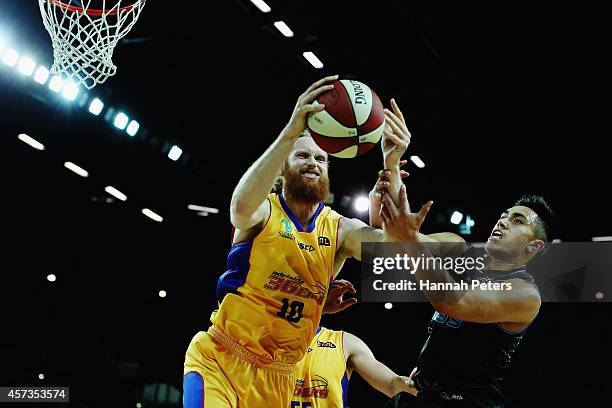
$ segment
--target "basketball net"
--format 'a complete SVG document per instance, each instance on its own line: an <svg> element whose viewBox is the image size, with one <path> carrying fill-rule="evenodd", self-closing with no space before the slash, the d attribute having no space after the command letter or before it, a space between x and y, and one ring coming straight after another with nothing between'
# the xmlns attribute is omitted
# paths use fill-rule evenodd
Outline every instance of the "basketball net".
<svg viewBox="0 0 612 408"><path fill-rule="evenodd" d="M50 72L56 75L64 75L76 82L83 84L87 89L91 89L115 74L117 69L112 60L113 51L119 40L127 34L136 22L144 6L146 0L39 0L39 5L44 24L51 37L53 48L54 62Z"/></svg>

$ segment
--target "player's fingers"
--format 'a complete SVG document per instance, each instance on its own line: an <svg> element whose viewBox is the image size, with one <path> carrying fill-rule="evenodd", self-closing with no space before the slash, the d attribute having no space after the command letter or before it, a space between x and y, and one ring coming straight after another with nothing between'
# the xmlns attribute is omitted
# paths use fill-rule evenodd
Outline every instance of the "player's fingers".
<svg viewBox="0 0 612 408"><path fill-rule="evenodd" d="M388 109L385 109L385 117L390 119L387 123L391 126L393 125L397 127L399 129L395 131L399 131L404 136L410 137L410 133L407 128L403 120L401 119Z"/></svg>
<svg viewBox="0 0 612 408"><path fill-rule="evenodd" d="M405 123L405 119L394 98L392 98L391 101L391 105L394 112L400 120L404 123Z"/></svg>
<svg viewBox="0 0 612 408"><path fill-rule="evenodd" d="M433 204L433 201L430 201L428 202L422 206L417 215L419 219L419 223L422 223L430 209Z"/></svg>
<svg viewBox="0 0 612 408"><path fill-rule="evenodd" d="M307 104L312 102L321 94L332 89L333 89L333 85L329 84L316 89L310 92L302 99L302 103L303 103Z"/></svg>
<svg viewBox="0 0 612 408"><path fill-rule="evenodd" d="M383 133L386 139L391 140L395 146L398 146L407 147L407 142L396 135L384 129Z"/></svg>
<svg viewBox="0 0 612 408"><path fill-rule="evenodd" d="M346 309L351 306L352 306L358 302L356 298L351 298L344 301L342 302L339 307L339 311L342 311Z"/></svg>
<svg viewBox="0 0 612 408"><path fill-rule="evenodd" d="M408 208L408 203L406 190L406 186L402 183L400 187L399 198L399 209L400 213L405 213Z"/></svg>
<svg viewBox="0 0 612 408"><path fill-rule="evenodd" d="M399 215L398 210L395 204L388 193L383 196L383 202L389 214L391 219L396 220Z"/></svg>
<svg viewBox="0 0 612 408"><path fill-rule="evenodd" d="M338 79L338 75L334 75L332 76L328 76L321 79L312 84L304 93L303 95L307 95L313 91L314 90L320 87L324 84L331 81Z"/></svg>
<svg viewBox="0 0 612 408"><path fill-rule="evenodd" d="M324 104L307 104L305 105L304 105L300 108L301 112L306 112L304 113L313 112L318 112L324 110L325 106Z"/></svg>
<svg viewBox="0 0 612 408"><path fill-rule="evenodd" d="M408 160L403 159L405 160L400 160L399 166L402 167L407 164Z"/></svg>
<svg viewBox="0 0 612 408"><path fill-rule="evenodd" d="M400 120L390 111L387 109L385 109L385 119L386 125L390 127L393 131L395 133L399 135L400 134L404 134L405 132L403 128L402 130L402 125Z"/></svg>
<svg viewBox="0 0 612 408"><path fill-rule="evenodd" d="M407 171L401 170L400 172L400 176L401 178L405 178L409 177L409 173Z"/></svg>

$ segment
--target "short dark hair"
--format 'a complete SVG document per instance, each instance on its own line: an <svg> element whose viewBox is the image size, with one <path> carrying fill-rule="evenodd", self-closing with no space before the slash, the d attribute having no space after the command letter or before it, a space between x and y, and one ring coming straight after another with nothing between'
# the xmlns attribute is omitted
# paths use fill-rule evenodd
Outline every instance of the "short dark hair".
<svg viewBox="0 0 612 408"><path fill-rule="evenodd" d="M529 208L535 212L538 217L536 220L536 238L540 239L546 242L550 242L556 237L556 216L547 201L542 196L536 195L525 195L515 202L514 206L524 206Z"/></svg>

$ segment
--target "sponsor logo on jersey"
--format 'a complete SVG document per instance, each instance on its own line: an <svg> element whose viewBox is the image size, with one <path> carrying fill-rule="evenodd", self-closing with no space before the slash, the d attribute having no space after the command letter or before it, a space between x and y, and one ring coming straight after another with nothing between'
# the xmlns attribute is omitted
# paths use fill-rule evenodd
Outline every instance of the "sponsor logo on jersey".
<svg viewBox="0 0 612 408"><path fill-rule="evenodd" d="M334 343L330 342L323 342L318 340L317 342L317 346L323 348L336 348L336 346Z"/></svg>
<svg viewBox="0 0 612 408"><path fill-rule="evenodd" d="M323 304L327 291L327 285L317 281L315 285L307 284L301 279L296 276L289 275L282 272L274 271L269 277L268 282L263 285L264 288L273 291L278 291L290 295L294 295L303 298L310 299L314 299L319 305Z"/></svg>
<svg viewBox="0 0 612 408"><path fill-rule="evenodd" d="M331 246L331 242L329 238L324 236L319 236L318 239L318 245L321 246Z"/></svg>
<svg viewBox="0 0 612 408"><path fill-rule="evenodd" d="M304 379L297 379L293 395L295 397L310 398L327 399L329 395L328 382L327 378L317 375L315 375L310 379L311 387L304 387Z"/></svg>
<svg viewBox="0 0 612 408"><path fill-rule="evenodd" d="M286 219L282 219L280 223L281 223L281 229L278 233L278 235L284 238L292 240L292 241L296 239L292 231L291 223Z"/></svg>
<svg viewBox="0 0 612 408"><path fill-rule="evenodd" d="M298 245L300 249L311 252L315 250L315 248L311 245L310 245L303 243L299 242Z"/></svg>

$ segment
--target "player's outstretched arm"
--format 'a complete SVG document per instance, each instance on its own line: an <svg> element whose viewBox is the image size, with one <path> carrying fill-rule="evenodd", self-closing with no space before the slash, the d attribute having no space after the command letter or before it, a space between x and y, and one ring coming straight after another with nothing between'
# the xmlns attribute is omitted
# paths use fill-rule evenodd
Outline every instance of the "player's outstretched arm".
<svg viewBox="0 0 612 408"><path fill-rule="evenodd" d="M347 369L356 371L369 384L374 388L389 397L392 397L401 392L407 392L416 395L416 390L412 381L409 377L401 376L394 372L385 365L376 359L369 347L360 339L356 336L344 331L343 340L344 351L347 359Z"/></svg>
<svg viewBox="0 0 612 408"><path fill-rule="evenodd" d="M444 290L440 289L430 290L425 286L423 292L432 305L440 312L454 319L479 323L528 323L534 319L539 310L541 302L539 293L534 286L519 279L507 280L503 288L491 288L487 285L472 287L466 290ZM404 248L410 256L419 256L424 254L428 257L439 257L448 254L456 254L465 244L462 238L449 233L428 235L419 233L420 227L429 209L431 202L422 207L419 213L413 214L406 210L407 200L404 186L400 192L400 204L399 208L387 197L383 198L383 217L386 233L398 241L403 241L411 243ZM439 284L456 283L455 279L443 268L435 268L427 269L419 268L414 272L418 281Z"/></svg>
<svg viewBox="0 0 612 408"><path fill-rule="evenodd" d="M320 111L324 109L324 105L318 105L312 104L318 95L333 88L328 83L338 78L336 76L330 76L313 83L298 99L290 120L280 134L272 144L247 171L240 180L233 193L230 208L231 223L238 229L246 230L263 221L269 212L269 207L265 201L267 196L273 187L283 165L290 153L297 139L306 127L307 113Z"/></svg>

